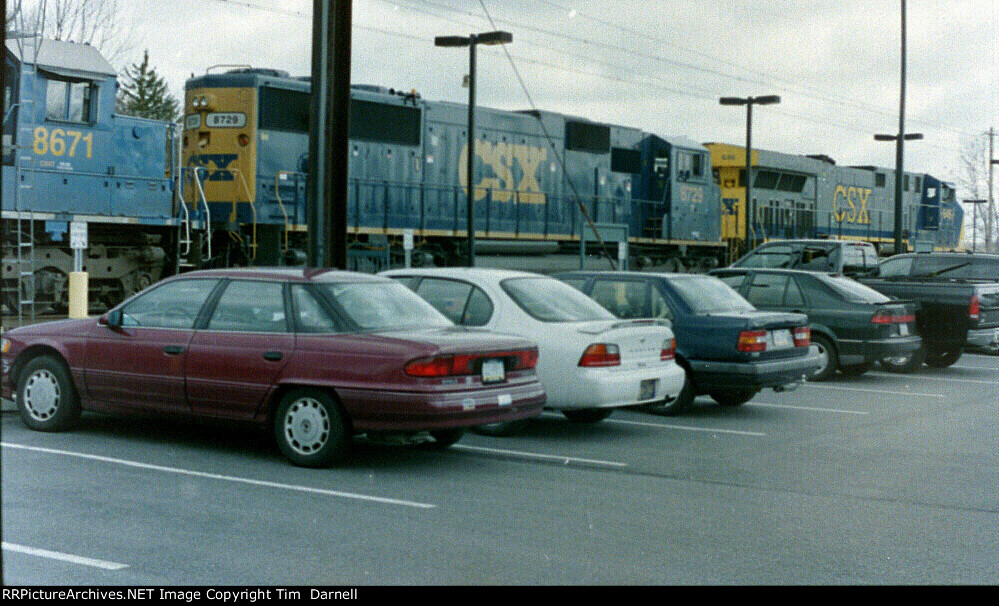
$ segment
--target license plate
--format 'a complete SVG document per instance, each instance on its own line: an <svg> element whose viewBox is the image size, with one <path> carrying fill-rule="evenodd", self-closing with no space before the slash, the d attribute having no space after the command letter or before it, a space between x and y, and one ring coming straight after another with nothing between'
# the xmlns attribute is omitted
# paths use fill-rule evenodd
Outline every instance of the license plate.
<svg viewBox="0 0 999 606"><path fill-rule="evenodd" d="M777 330L771 331L774 347L779 349L782 348L788 348L793 347L793 341L790 330L783 329L785 330Z"/></svg>
<svg viewBox="0 0 999 606"><path fill-rule="evenodd" d="M643 401L653 399L655 396L657 383L656 379L641 380L638 400Z"/></svg>
<svg viewBox="0 0 999 606"><path fill-rule="evenodd" d="M492 359L483 361L481 372L481 378L483 383L493 383L503 381L505 378L505 370L503 360L497 359Z"/></svg>
<svg viewBox="0 0 999 606"><path fill-rule="evenodd" d="M907 336L909 333L909 329L908 324L898 324L899 335L902 336Z"/></svg>

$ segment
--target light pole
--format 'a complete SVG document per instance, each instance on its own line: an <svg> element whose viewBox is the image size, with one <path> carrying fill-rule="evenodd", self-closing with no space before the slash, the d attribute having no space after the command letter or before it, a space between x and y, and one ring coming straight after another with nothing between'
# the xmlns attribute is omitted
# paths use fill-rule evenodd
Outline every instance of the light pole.
<svg viewBox="0 0 999 606"><path fill-rule="evenodd" d="M896 141L896 163L895 186L894 215L894 254L902 253L902 215L903 211L902 188L903 171L904 167L903 157L904 141L922 139L924 135L917 133L906 134L904 128L906 74L906 0L901 0L901 63L899 125L898 135L874 134L875 141Z"/></svg>
<svg viewBox="0 0 999 606"><path fill-rule="evenodd" d="M745 105L747 109L746 136L745 163L745 207L747 231L748 237L748 227L752 218L749 211L752 198L752 175L751 160L752 138L752 108L753 104L762 105L780 104L780 97L775 94L755 97L721 97L719 103L726 106Z"/></svg>
<svg viewBox="0 0 999 606"><path fill-rule="evenodd" d="M476 44L494 45L512 43L512 34L504 31L493 31L465 36L441 36L435 37L435 46L442 47L469 47L470 57L468 82L469 94L468 107L467 176L467 262L468 267L474 267L475 263L474 246L474 215L473 211L474 193L474 184L473 180L475 153L474 120L476 60Z"/></svg>

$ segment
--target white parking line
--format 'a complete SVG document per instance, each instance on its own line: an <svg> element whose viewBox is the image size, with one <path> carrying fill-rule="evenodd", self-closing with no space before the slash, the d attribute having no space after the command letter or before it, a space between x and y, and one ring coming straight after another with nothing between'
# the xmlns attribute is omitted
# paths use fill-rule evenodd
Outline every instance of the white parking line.
<svg viewBox="0 0 999 606"><path fill-rule="evenodd" d="M498 449L457 444L450 447L451 450L458 450L474 452L480 452L513 456L528 459L534 459L549 460L564 463L562 464L581 463L595 465L600 465L617 468L623 468L628 466L626 463L611 461L587 459L560 455L551 455L539 453Z"/></svg>
<svg viewBox="0 0 999 606"><path fill-rule="evenodd" d="M62 561L109 570L120 570L129 566L124 564L79 556L75 555L31 547L6 542L2 542L2 549L9 551Z"/></svg>
<svg viewBox="0 0 999 606"><path fill-rule="evenodd" d="M38 447L2 442L3 447L67 456L127 466L136 468L190 476L285 490L365 501L404 506L423 509L434 509L438 505L346 492L245 478L156 465L109 457Z"/></svg>
<svg viewBox="0 0 999 606"><path fill-rule="evenodd" d="M845 414L866 415L870 412L841 409L818 407L798 406L766 403L750 402L744 405L747 406L781 408L819 412L840 413Z"/></svg>
<svg viewBox="0 0 999 606"><path fill-rule="evenodd" d="M945 381L965 383L979 383L993 385L999 384L999 379L993 380L965 379L961 378L943 377L919 375L910 374L905 376L908 379L921 379L929 381ZM897 374L887 373L871 373L880 376L898 376ZM980 370L990 370L988 369L977 369Z"/></svg>
<svg viewBox="0 0 999 606"><path fill-rule="evenodd" d="M657 428L662 429L670 429L707 432L716 433L722 433L762 437L767 435L765 433L737 430L710 428L687 426L659 423L640 422L610 419L603 422L628 425Z"/></svg>
<svg viewBox="0 0 999 606"><path fill-rule="evenodd" d="M826 385L818 385L814 383L809 383L807 386L822 389L827 389L864 392L893 395L914 396L945 398L949 396L938 394L933 394L913 392L904 392L890 391L875 389L865 389L861 388L845 387Z"/></svg>

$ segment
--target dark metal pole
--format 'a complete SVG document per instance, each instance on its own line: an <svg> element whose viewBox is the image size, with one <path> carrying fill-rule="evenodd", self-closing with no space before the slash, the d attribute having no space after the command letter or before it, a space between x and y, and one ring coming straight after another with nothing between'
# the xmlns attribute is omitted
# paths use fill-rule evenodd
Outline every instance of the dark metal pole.
<svg viewBox="0 0 999 606"><path fill-rule="evenodd" d="M900 94L899 127L896 143L896 161L894 219L894 255L903 252L902 245L903 225L902 221L903 207L903 171L904 167L903 154L905 134L904 127L906 75L906 0L901 0L901 71Z"/></svg>
<svg viewBox="0 0 999 606"><path fill-rule="evenodd" d="M752 176L751 159L752 137L751 131L752 119L752 108L753 104L751 98L747 98L747 104L746 150L745 169L745 191L746 195L745 208L749 221L754 218L749 216L750 209L752 202ZM747 237L749 233L747 229Z"/></svg>
<svg viewBox="0 0 999 606"><path fill-rule="evenodd" d="M346 249L348 181L351 29L352 0L314 0L312 60L309 171L307 184L308 264L313 267L332 267L345 269L347 265Z"/></svg>
<svg viewBox="0 0 999 606"><path fill-rule="evenodd" d="M467 263L468 267L475 267L474 201L475 197L474 175L475 153L475 122L474 117L475 97L476 59L476 35L472 34L469 38L469 50L470 54L469 73L468 131L467 173Z"/></svg>

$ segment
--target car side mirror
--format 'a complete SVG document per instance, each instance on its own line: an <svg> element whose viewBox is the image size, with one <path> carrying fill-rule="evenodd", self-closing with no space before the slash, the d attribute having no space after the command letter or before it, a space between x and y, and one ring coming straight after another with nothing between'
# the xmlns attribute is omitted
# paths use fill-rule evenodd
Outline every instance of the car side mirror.
<svg viewBox="0 0 999 606"><path fill-rule="evenodd" d="M99 324L113 328L120 328L123 323L123 313L119 310L112 310L99 317L98 322Z"/></svg>

